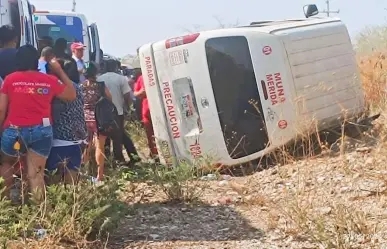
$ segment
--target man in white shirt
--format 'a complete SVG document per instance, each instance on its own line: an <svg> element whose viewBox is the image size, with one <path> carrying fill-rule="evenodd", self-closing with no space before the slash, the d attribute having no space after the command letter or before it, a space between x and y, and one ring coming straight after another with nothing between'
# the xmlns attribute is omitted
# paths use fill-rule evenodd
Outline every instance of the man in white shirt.
<svg viewBox="0 0 387 249"><path fill-rule="evenodd" d="M79 42L75 42L71 44L72 58L76 61L78 69L80 76L80 83L82 83L86 81L86 79L84 75L85 71L85 64L83 60L85 46L81 43Z"/></svg>
<svg viewBox="0 0 387 249"><path fill-rule="evenodd" d="M122 146L123 144L129 157L132 164L133 163L139 161L138 154L134 145L129 135L125 132L124 121L124 110L130 106L131 102L131 98L130 94L131 90L126 77L117 73L118 65L116 61L111 59L105 62L106 70L107 72L100 76L96 80L105 82L106 87L108 88L112 96L112 101L117 109L118 115L117 122L119 126L120 130L119 134L115 137L112 137L113 143L113 149L115 160L122 162L126 162L125 161L122 151Z"/></svg>

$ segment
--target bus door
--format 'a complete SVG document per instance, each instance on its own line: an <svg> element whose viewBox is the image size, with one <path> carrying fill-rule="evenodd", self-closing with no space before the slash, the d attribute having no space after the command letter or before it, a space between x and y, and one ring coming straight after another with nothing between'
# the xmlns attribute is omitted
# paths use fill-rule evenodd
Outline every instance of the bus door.
<svg viewBox="0 0 387 249"><path fill-rule="evenodd" d="M34 34L35 31L33 25L33 20L31 7L28 1L26 0L18 0L18 4L19 8L21 25L21 31L24 42L21 44L28 44L32 45L36 47L38 42L34 39L36 38Z"/></svg>
<svg viewBox="0 0 387 249"><path fill-rule="evenodd" d="M98 29L96 24L94 23L93 23L87 28L89 28L90 48L89 53L90 51L90 61L92 61L99 65L101 64L103 54L102 56L101 52L100 43Z"/></svg>

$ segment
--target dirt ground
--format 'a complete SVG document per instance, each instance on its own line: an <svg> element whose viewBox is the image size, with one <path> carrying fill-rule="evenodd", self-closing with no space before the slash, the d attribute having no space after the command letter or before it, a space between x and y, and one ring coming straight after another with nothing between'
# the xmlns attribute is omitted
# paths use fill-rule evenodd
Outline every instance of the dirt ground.
<svg viewBox="0 0 387 249"><path fill-rule="evenodd" d="M162 192L144 183L135 185L134 194L126 197L134 207L130 215L126 216L115 233L110 236L107 248L115 249L124 248L204 248L298 248L387 248L387 154L387 150L382 146L377 147L362 147L345 154L326 154L307 160L295 162L279 167L274 167L245 177L230 177L220 176L220 179L209 181L200 181L199 184L205 189L198 202L190 205L170 203Z"/></svg>

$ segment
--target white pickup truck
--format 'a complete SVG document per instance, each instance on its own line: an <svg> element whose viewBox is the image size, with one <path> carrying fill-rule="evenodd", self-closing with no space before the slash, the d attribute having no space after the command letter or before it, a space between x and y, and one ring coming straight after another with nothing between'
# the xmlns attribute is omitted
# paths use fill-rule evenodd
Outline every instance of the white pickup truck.
<svg viewBox="0 0 387 249"><path fill-rule="evenodd" d="M364 95L358 72L355 55L346 26L339 18L308 18L319 13L316 5L309 5L305 7L305 19L254 22L249 25L240 27L207 31L164 40L144 45L139 50L140 61L156 139L161 161L165 164L178 164L179 160L194 160L203 155L211 156L216 162L226 165L242 164L256 159L293 140L299 135L311 131L322 130L341 125L342 119L355 119L363 115L366 110Z"/></svg>

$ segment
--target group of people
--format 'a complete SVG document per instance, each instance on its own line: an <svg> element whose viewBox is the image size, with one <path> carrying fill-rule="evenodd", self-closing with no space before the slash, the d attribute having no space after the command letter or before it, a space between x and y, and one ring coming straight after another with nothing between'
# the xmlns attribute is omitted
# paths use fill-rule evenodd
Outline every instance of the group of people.
<svg viewBox="0 0 387 249"><path fill-rule="evenodd" d="M14 183L13 174L25 176L31 193L39 200L43 199L45 184L55 184L61 181L72 184L78 180L80 166L88 163L93 146L95 146L95 158L98 168L97 175L93 179L96 183L104 180L105 148L112 139L114 160L121 164L133 164L141 161L130 137L125 131L124 116L132 102L133 98L142 99L142 120L147 131L148 140L152 156L158 155L154 143L148 106L142 77L139 73L136 79L130 79L118 73L119 64L112 59L105 62L105 73L100 74L98 65L91 62L86 66L83 60L85 46L81 43L75 42L71 44L72 55L66 54L67 44L66 39L59 39L54 42L48 38L41 39L38 50L29 44L17 48L19 35L13 26L0 26L0 80L1 84L0 99L1 154L0 176L4 179L6 190L4 194L9 196L10 190ZM108 130L102 121L106 112L106 118L115 117ZM110 102L112 107L105 112L98 111L104 103L108 108ZM123 153L123 146L131 161L126 162ZM108 115L111 108L114 115Z"/></svg>

